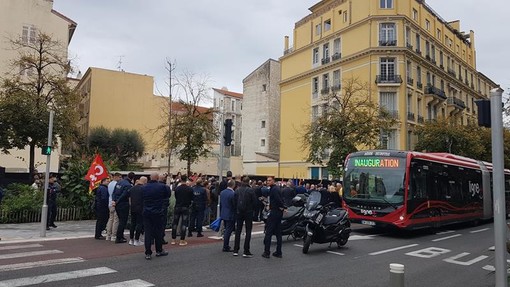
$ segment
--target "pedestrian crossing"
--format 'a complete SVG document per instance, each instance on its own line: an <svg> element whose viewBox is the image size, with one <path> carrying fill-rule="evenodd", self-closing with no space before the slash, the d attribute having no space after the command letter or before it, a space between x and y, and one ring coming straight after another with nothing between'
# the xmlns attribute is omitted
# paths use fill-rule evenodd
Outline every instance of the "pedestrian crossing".
<svg viewBox="0 0 510 287"><path fill-rule="evenodd" d="M40 244L19 244L17 245L0 246L0 287L35 286L52 286L52 283L61 282L65 284L66 280L73 280L105 276L105 284L99 285L90 285L88 286L105 287L148 287L156 285L140 279L134 279L120 282L106 283L111 281L110 277L106 277L107 274L117 273L117 270L104 266L100 266L92 268L76 269L65 272L55 272L46 274L1 280L6 277L9 271L26 270L33 268L39 268L57 265L74 264L87 261L80 257L67 257L63 251L55 249L42 249L45 247ZM38 260L50 255L63 258ZM84 284L86 281L80 281L80 284ZM14 259L16 263L11 263Z"/></svg>

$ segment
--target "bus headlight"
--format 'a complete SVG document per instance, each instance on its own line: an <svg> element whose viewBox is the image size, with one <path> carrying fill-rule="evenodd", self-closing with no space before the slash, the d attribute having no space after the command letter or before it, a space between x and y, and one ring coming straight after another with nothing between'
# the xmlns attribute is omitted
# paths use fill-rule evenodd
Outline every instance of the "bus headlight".
<svg viewBox="0 0 510 287"><path fill-rule="evenodd" d="M403 221L405 217L403 216L405 215L402 215L398 218L402 221Z"/></svg>

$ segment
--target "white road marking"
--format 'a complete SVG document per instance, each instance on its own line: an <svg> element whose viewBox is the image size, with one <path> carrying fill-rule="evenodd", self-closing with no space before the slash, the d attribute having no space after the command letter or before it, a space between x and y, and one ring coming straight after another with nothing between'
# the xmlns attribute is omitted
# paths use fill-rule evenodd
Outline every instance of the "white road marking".
<svg viewBox="0 0 510 287"><path fill-rule="evenodd" d="M256 231L251 233L253 234L251 235L255 235L264 234L264 231Z"/></svg>
<svg viewBox="0 0 510 287"><path fill-rule="evenodd" d="M221 236L210 236L207 238L218 240L223 239Z"/></svg>
<svg viewBox="0 0 510 287"><path fill-rule="evenodd" d="M349 237L349 241L358 240L365 240L374 239L373 237L377 235L369 235L365 236L361 235L352 235L350 236Z"/></svg>
<svg viewBox="0 0 510 287"><path fill-rule="evenodd" d="M448 234L451 233L456 232L452 230L448 230L450 231L446 231L435 233L438 235Z"/></svg>
<svg viewBox="0 0 510 287"><path fill-rule="evenodd" d="M346 254L338 252L330 251L325 251L328 253L342 256Z"/></svg>
<svg viewBox="0 0 510 287"><path fill-rule="evenodd" d="M395 251L412 247L419 245L417 244L410 244L412 245L408 245L394 248L380 251L376 252L369 253L369 255L377 255L390 252Z"/></svg>
<svg viewBox="0 0 510 287"><path fill-rule="evenodd" d="M36 285L44 283L60 281L100 275L118 272L117 271L106 267L98 267L100 268L95 268L66 272L58 273L36 276L0 281L0 287L14 287L23 286Z"/></svg>
<svg viewBox="0 0 510 287"><path fill-rule="evenodd" d="M98 285L95 287L148 287L155 286L155 285L140 279L135 279L137 280L132 280L114 283L102 285Z"/></svg>
<svg viewBox="0 0 510 287"><path fill-rule="evenodd" d="M44 245L38 244L28 244L26 245L20 245L6 246L2 246L0 247L0 251L3 250L12 250L16 249L33 248L41 247Z"/></svg>
<svg viewBox="0 0 510 287"><path fill-rule="evenodd" d="M488 256L482 255L475 258L471 260L467 261L461 261L457 260L459 259L466 256L470 254L471 253L464 252L457 255L443 260L444 261L450 263L456 264L464 266L468 266L480 261L484 260L484 259L488 258Z"/></svg>
<svg viewBox="0 0 510 287"><path fill-rule="evenodd" d="M489 271L495 271L495 267L490 265L485 265L487 266L482 267L482 269Z"/></svg>
<svg viewBox="0 0 510 287"><path fill-rule="evenodd" d="M293 245L297 247L303 248L303 245L295 244Z"/></svg>
<svg viewBox="0 0 510 287"><path fill-rule="evenodd" d="M406 255L418 257L423 258L431 258L444 254L449 253L451 250L435 247L429 247L424 249L418 250L411 252L406 253Z"/></svg>
<svg viewBox="0 0 510 287"><path fill-rule="evenodd" d="M0 255L0 260L3 259L7 259L25 257L36 256L41 255L56 254L63 253L63 251L57 250L43 250L41 251L35 251L29 252L15 253Z"/></svg>
<svg viewBox="0 0 510 287"><path fill-rule="evenodd" d="M491 229L489 228L485 228L483 229L471 231L469 232L472 233L476 233L486 231Z"/></svg>
<svg viewBox="0 0 510 287"><path fill-rule="evenodd" d="M445 237L432 240L434 242L436 242L449 239L452 238L458 237L462 235L460 234L455 234L457 235L453 235Z"/></svg>
<svg viewBox="0 0 510 287"><path fill-rule="evenodd" d="M4 271L8 271L38 267L57 265L64 264L83 262L85 261L84 259L80 257L75 257L77 258L66 258L49 260L41 261L30 262L14 264L0 265L0 272Z"/></svg>

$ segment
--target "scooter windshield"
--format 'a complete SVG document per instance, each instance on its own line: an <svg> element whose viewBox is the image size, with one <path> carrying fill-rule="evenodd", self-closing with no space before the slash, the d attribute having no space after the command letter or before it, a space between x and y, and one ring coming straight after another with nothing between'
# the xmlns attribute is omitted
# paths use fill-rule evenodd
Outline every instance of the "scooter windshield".
<svg viewBox="0 0 510 287"><path fill-rule="evenodd" d="M313 210L317 208L321 201L321 192L317 191L312 191L307 199L306 206L304 207L308 210Z"/></svg>

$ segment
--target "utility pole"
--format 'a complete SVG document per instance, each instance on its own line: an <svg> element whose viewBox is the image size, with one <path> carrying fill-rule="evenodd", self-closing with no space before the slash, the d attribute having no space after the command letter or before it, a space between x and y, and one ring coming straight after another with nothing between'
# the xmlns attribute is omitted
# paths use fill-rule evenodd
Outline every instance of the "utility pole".
<svg viewBox="0 0 510 287"><path fill-rule="evenodd" d="M171 173L171 162L172 146L171 148L173 138L171 129L172 127L172 106L173 102L172 97L172 70L176 67L172 68L172 64L167 58L168 69L167 67L169 74L169 106L168 127L168 163L167 174L170 175Z"/></svg>
<svg viewBox="0 0 510 287"><path fill-rule="evenodd" d="M48 213L47 196L49 184L50 163L51 157L51 152L45 154L48 156L46 158L46 168L44 186L44 196L42 209L41 216L41 224L40 237L46 237L47 217ZM54 116L54 112L51 108L49 117L48 138L48 146L52 146L53 121Z"/></svg>

